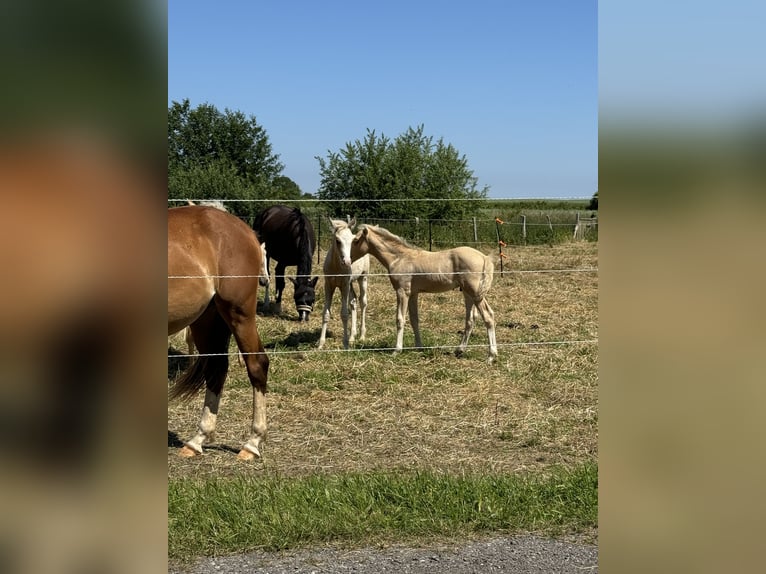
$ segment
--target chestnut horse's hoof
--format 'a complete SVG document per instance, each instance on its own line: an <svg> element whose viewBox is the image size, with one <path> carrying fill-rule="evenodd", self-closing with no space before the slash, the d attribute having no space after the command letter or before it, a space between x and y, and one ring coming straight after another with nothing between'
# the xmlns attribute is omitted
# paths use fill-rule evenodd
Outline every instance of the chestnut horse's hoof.
<svg viewBox="0 0 766 574"><path fill-rule="evenodd" d="M260 453L255 453L247 449L243 448L237 456L237 459L243 461L253 461L255 458L260 456Z"/></svg>
<svg viewBox="0 0 766 574"><path fill-rule="evenodd" d="M201 455L202 453L196 451L187 445L185 445L179 450L178 454L180 457L189 458Z"/></svg>

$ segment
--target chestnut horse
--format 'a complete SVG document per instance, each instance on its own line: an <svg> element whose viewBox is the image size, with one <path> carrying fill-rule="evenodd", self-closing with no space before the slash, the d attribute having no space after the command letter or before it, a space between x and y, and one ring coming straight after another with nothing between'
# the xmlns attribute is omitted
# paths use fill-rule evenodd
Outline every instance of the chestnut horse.
<svg viewBox="0 0 766 574"><path fill-rule="evenodd" d="M437 252L430 252L413 246L400 237L381 227L363 224L352 242L351 259L355 260L369 253L381 262L387 270L390 281L397 295L397 336L395 352L402 351L405 310L409 310L410 323L414 332L416 347L423 347L419 329L418 306L418 296L420 292L437 293L460 288L463 294L465 305L465 327L462 340L455 352L458 357L465 352L473 328L475 315L478 311L486 326L489 343L488 363L494 363L497 353L494 313L485 297L492 284L494 266L490 257L472 248L464 246Z"/></svg>
<svg viewBox="0 0 766 574"><path fill-rule="evenodd" d="M202 445L211 438L215 428L221 394L229 367L228 350L230 338L233 334L244 360L253 391L253 415L250 435L239 454L239 459L250 460L260 455L259 447L265 437L267 428L265 399L269 362L256 326L257 291L262 265L262 253L257 237L247 225L235 216L212 207L189 206L168 209L168 335L173 334L189 326L200 355L175 383L170 393L170 398L192 398L204 385L206 389L203 409L197 433L180 451L181 456L194 456L202 453Z"/></svg>

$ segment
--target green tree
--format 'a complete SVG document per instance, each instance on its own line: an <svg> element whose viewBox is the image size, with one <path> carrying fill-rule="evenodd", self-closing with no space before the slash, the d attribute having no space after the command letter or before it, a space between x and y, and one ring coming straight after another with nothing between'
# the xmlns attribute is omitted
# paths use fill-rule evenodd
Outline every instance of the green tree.
<svg viewBox="0 0 766 574"><path fill-rule="evenodd" d="M354 199L359 201L337 204L333 209L339 213L352 213L361 218L403 219L417 217L425 219L445 219L462 217L477 210L481 202L486 199L488 187L477 189L477 180L468 166L467 160L452 145L425 135L423 126L411 128L392 141L385 136L368 130L363 141L348 142L339 152L328 151L327 158L317 157L320 167L321 179L319 189L319 199L341 200ZM418 199L424 201L390 201L399 199L404 200Z"/></svg>
<svg viewBox="0 0 766 574"><path fill-rule="evenodd" d="M302 194L299 185L287 176L278 176L272 181L273 197L276 198L285 200L296 199L300 199Z"/></svg>
<svg viewBox="0 0 766 574"><path fill-rule="evenodd" d="M168 152L169 198L226 199L269 199L275 197L298 197L301 193L288 185L289 178L282 176L283 165L279 160L279 156L274 154L265 129L258 124L254 116L247 117L242 112L227 110L220 112L215 106L205 103L193 109L186 98L181 102L173 102L168 111ZM252 216L262 208L261 204L249 202L235 202L227 205L231 211L241 216Z"/></svg>

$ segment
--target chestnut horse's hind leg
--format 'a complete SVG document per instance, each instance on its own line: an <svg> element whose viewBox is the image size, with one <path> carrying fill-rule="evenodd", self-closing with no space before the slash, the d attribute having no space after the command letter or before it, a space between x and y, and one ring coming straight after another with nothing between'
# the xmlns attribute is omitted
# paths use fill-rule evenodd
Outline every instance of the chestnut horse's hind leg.
<svg viewBox="0 0 766 574"><path fill-rule="evenodd" d="M251 305L245 306L253 308L246 312L242 307L229 305L222 301L217 301L221 313L228 324L236 340L245 362L251 384L253 388L253 415L250 434L238 456L241 460L251 460L256 456L260 456L260 446L265 439L267 431L266 404L267 381L269 364L269 360L257 330L255 308L255 294Z"/></svg>
<svg viewBox="0 0 766 574"><path fill-rule="evenodd" d="M203 369L206 389L203 408L196 435L186 443L178 454L189 457L201 454L203 450L203 444L212 440L215 430L221 394L228 370L228 356L226 355L231 334L228 327L214 307L212 306L190 327L199 351L201 355L225 353L221 355L197 358Z"/></svg>

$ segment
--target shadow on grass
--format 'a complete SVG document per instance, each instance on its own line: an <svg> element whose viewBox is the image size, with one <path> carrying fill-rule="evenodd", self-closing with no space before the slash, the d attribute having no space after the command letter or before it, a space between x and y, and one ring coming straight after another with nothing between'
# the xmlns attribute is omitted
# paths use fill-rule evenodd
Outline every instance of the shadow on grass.
<svg viewBox="0 0 766 574"><path fill-rule="evenodd" d="M226 445L219 444L205 444L204 448L208 451L217 451L237 454L239 453L239 449ZM176 432L168 430L168 442L167 444L168 448L176 448L180 449L184 446L184 442L181 440Z"/></svg>

